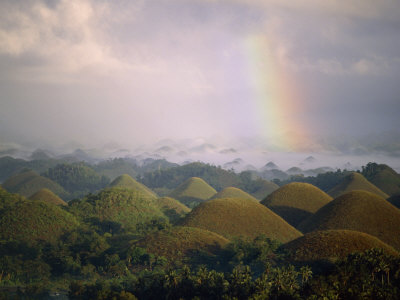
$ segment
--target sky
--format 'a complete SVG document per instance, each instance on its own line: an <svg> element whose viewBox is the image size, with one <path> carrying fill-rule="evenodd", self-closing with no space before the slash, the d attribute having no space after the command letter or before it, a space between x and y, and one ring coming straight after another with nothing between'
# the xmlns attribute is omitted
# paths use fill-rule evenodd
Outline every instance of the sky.
<svg viewBox="0 0 400 300"><path fill-rule="evenodd" d="M400 0L355 0L341 1L293 0L289 1L267 0L159 0L155 1L101 0L1 0L0 5L0 144L13 143L34 145L40 148L44 145L72 143L93 147L111 143L132 148L166 139L203 139L224 142L228 145L234 141L256 141L272 150L296 152L309 151L376 151L400 156Z"/></svg>

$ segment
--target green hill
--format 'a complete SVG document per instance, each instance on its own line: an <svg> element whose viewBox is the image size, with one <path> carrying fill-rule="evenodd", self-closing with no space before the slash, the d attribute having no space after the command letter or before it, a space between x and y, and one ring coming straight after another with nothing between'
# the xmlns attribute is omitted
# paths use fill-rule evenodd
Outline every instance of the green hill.
<svg viewBox="0 0 400 300"><path fill-rule="evenodd" d="M46 188L50 190L62 198L67 196L68 194L60 185L48 178L41 176L34 171L26 171L15 175L6 180L3 184L3 188L10 192L15 193L28 197L32 195L42 189Z"/></svg>
<svg viewBox="0 0 400 300"><path fill-rule="evenodd" d="M332 200L332 197L316 187L310 184L306 183L293 182L282 187L275 191L264 199L261 203L269 208L284 219L290 224L295 227L297 227L299 223L314 213L320 208Z"/></svg>
<svg viewBox="0 0 400 300"><path fill-rule="evenodd" d="M7 191L1 186L0 187L0 210L1 210L5 207L9 206L16 202L26 200L26 198L18 194L14 194L10 193Z"/></svg>
<svg viewBox="0 0 400 300"><path fill-rule="evenodd" d="M40 201L19 201L6 207L0 211L0 240L14 240L26 242L30 244L41 240L53 243L57 242L61 235L68 231L75 229L79 224L75 217L59 206L58 206Z"/></svg>
<svg viewBox="0 0 400 300"><path fill-rule="evenodd" d="M200 251L216 255L229 241L225 238L213 232L198 228L177 226L170 229L164 230L148 235L143 239L133 245L147 249L147 252L166 257L169 261L179 260L195 256Z"/></svg>
<svg viewBox="0 0 400 300"><path fill-rule="evenodd" d="M298 227L303 233L320 230L339 229L345 229L363 232L374 236L398 250L400 249L400 210L381 197L369 192L363 191L354 191L345 194L335 199L320 209L313 215L301 223Z"/></svg>
<svg viewBox="0 0 400 300"><path fill-rule="evenodd" d="M244 199L253 200L258 202L258 200L249 194L238 188L232 187L227 187L213 196L211 199L226 198L239 198Z"/></svg>
<svg viewBox="0 0 400 300"><path fill-rule="evenodd" d="M190 212L190 208L189 208L177 200L170 197L162 197L155 200L156 205L157 205L162 212L168 217L171 222L175 222L183 217L188 213Z"/></svg>
<svg viewBox="0 0 400 300"><path fill-rule="evenodd" d="M368 163L367 166L363 167L362 172L366 179L368 180L380 189L387 194L391 196L396 194L400 194L400 175L390 167L384 164Z"/></svg>
<svg viewBox="0 0 400 300"><path fill-rule="evenodd" d="M51 203L57 205L62 205L66 206L68 204L51 191L48 189L45 188L40 190L28 198L31 200L38 201L43 201L47 203Z"/></svg>
<svg viewBox="0 0 400 300"><path fill-rule="evenodd" d="M130 189L139 191L143 193L145 195L149 197L157 198L157 195L151 190L144 185L140 183L135 180L130 176L127 174L123 174L115 179L114 181L110 183L109 187L117 187Z"/></svg>
<svg viewBox="0 0 400 300"><path fill-rule="evenodd" d="M251 194L259 200L262 200L273 192L279 188L280 187L276 184L270 181L266 180L262 180L262 184L261 187Z"/></svg>
<svg viewBox="0 0 400 300"><path fill-rule="evenodd" d="M328 194L335 198L340 196L348 192L358 190L362 190L370 192L375 194L384 198L388 198L389 196L367 180L364 176L357 172L353 172L348 175L338 184L330 190L329 189Z"/></svg>
<svg viewBox="0 0 400 300"><path fill-rule="evenodd" d="M130 230L136 230L140 226L150 222L155 219L166 218L154 202L154 199L149 197L138 191L124 188L109 188L101 191L97 194L91 194L86 196L80 200L74 200L69 203L69 210L75 215L87 220L95 220L112 225L116 228L120 227Z"/></svg>
<svg viewBox="0 0 400 300"><path fill-rule="evenodd" d="M204 201L209 199L217 193L216 190L206 183L203 179L196 177L191 177L184 182L180 185L174 190L173 190L169 196L176 199L189 207L193 207Z"/></svg>
<svg viewBox="0 0 400 300"><path fill-rule="evenodd" d="M368 234L356 231L346 230L328 230L324 231L318 231L309 233L282 246L282 248L288 251L290 260L300 262L308 262L326 260L333 261L339 258L344 258L349 254L355 252L362 252L368 249L375 248L379 248L384 250L389 254L398 256L398 252L393 248L375 237Z"/></svg>
<svg viewBox="0 0 400 300"><path fill-rule="evenodd" d="M257 202L251 200L232 198L225 198L223 199L217 199L208 201L201 204L195 208L184 218L180 224L184 226L203 228L217 233L228 238L239 236L246 238L254 238L259 235L263 234L270 238L283 242L292 240L302 235L302 234L269 209Z"/></svg>

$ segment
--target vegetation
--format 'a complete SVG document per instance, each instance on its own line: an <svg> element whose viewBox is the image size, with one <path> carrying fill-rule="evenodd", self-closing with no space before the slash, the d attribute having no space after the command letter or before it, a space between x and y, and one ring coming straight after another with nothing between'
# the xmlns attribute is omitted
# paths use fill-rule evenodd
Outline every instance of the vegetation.
<svg viewBox="0 0 400 300"><path fill-rule="evenodd" d="M333 200L319 210L313 215L300 224L298 227L302 232L309 232L318 230L341 229L353 230L367 233L378 238L384 242L398 250L400 249L400 210L395 207L383 198L369 192L363 191L354 191L345 194Z"/></svg>
<svg viewBox="0 0 400 300"><path fill-rule="evenodd" d="M378 164L369 162L364 168L363 166L361 172L363 176L380 189L387 194L391 196L395 195L400 193L400 175L387 165L383 164Z"/></svg>
<svg viewBox="0 0 400 300"><path fill-rule="evenodd" d="M297 227L299 223L314 213L320 208L332 200L332 198L324 192L311 184L305 183L298 183L290 183L282 187L275 191L262 201L261 203L269 208L284 219L290 224L295 227Z"/></svg>
<svg viewBox="0 0 400 300"><path fill-rule="evenodd" d="M239 198L244 199L257 201L258 203L258 200L249 194L245 192L240 189L233 187L228 187L215 194L211 199L226 198Z"/></svg>
<svg viewBox="0 0 400 300"><path fill-rule="evenodd" d="M178 200L184 204L189 207L193 207L206 200L207 200L217 193L216 190L206 183L203 179L196 177L191 177L185 181L174 190L173 190L169 196Z"/></svg>
<svg viewBox="0 0 400 300"><path fill-rule="evenodd" d="M139 191L148 197L158 198L157 197L157 195L147 187L133 179L132 177L127 174L123 174L123 175L118 176L114 181L110 183L109 187L117 187L130 189Z"/></svg>
<svg viewBox="0 0 400 300"><path fill-rule="evenodd" d="M57 205L62 205L66 206L68 204L56 195L51 191L50 190L45 188L40 190L28 198L31 200L36 201L41 201Z"/></svg>
<svg viewBox="0 0 400 300"><path fill-rule="evenodd" d="M189 208L180 202L170 197L163 197L155 199L155 202L158 208L162 211L164 215L168 217L168 218L171 223L175 223L182 218L188 213L190 212L190 208Z"/></svg>
<svg viewBox="0 0 400 300"><path fill-rule="evenodd" d="M184 218L180 224L184 226L203 228L217 233L228 238L236 237L253 238L263 233L266 237L283 242L287 242L301 236L301 233L294 228L281 218L266 207L255 201L243 199L231 198L217 199L208 201L201 204L195 208Z"/></svg>
<svg viewBox="0 0 400 300"><path fill-rule="evenodd" d="M360 190L368 191L384 198L388 198L389 196L371 183L363 176L359 173L353 172L348 175L337 185L327 192L328 194L335 198L344 194L351 191Z"/></svg>

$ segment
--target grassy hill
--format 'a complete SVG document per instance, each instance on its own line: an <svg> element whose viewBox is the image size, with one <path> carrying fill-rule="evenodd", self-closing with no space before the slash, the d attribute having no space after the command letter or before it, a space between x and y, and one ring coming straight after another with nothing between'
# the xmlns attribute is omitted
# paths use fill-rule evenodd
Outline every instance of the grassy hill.
<svg viewBox="0 0 400 300"><path fill-rule="evenodd" d="M380 248L389 254L394 255L398 255L398 252L393 248L375 237L368 234L356 231L346 230L328 230L324 231L318 231L309 233L284 245L283 248L289 252L289 257L290 261L307 262L324 260L333 261L339 258L344 258L349 254L355 252L362 252L368 249L375 248Z"/></svg>
<svg viewBox="0 0 400 300"><path fill-rule="evenodd" d="M328 194L335 198L340 196L348 192L358 190L362 190L370 192L375 194L384 198L388 198L389 196L367 180L364 176L356 172L352 172L344 178L334 187L328 191Z"/></svg>
<svg viewBox="0 0 400 300"><path fill-rule="evenodd" d="M293 226L297 227L299 223L314 213L320 208L332 200L332 197L316 187L310 184L306 183L293 182L282 187L275 191L264 199L261 203L269 208L284 219Z"/></svg>
<svg viewBox="0 0 400 300"><path fill-rule="evenodd" d="M189 208L177 200L170 197L160 197L162 198L157 198L155 201L156 204L163 213L168 217L171 222L175 222L183 217L188 213L190 212L190 208Z"/></svg>
<svg viewBox="0 0 400 300"><path fill-rule="evenodd" d="M29 243L34 243L40 240L43 240L52 243L57 242L61 235L68 231L75 229L79 224L75 217L59 206L39 201L19 201L6 207L0 211L0 240L14 240L23 241Z"/></svg>
<svg viewBox="0 0 400 300"><path fill-rule="evenodd" d="M259 235L263 234L270 238L283 242L292 240L302 235L299 231L294 228L281 218L266 207L257 202L244 199L228 198L218 199L208 201L201 204L195 208L184 218L180 224L184 226L196 227L206 229L217 233L228 238L236 236L241 236L245 238L254 238Z"/></svg>
<svg viewBox="0 0 400 300"><path fill-rule="evenodd" d="M213 196L211 199L226 198L239 198L244 199L253 200L258 202L258 200L254 197L249 194L238 188L232 187L227 187Z"/></svg>
<svg viewBox="0 0 400 300"><path fill-rule="evenodd" d="M60 185L48 178L41 176L34 171L25 171L15 175L6 180L2 185L4 189L8 191L13 193L17 193L26 197L30 196L42 189L46 188L50 190L62 198L67 196L68 194Z"/></svg>
<svg viewBox="0 0 400 300"><path fill-rule="evenodd" d="M354 191L345 194L333 200L319 210L313 215L301 223L298 227L302 232L309 232L318 230L341 229L353 230L367 233L376 237L398 250L400 249L400 210L381 197L369 192L363 191Z"/></svg>
<svg viewBox="0 0 400 300"><path fill-rule="evenodd" d="M90 219L109 224L113 228L117 228L121 227L130 230L135 230L142 225L150 222L155 219L166 218L156 205L153 199L136 190L121 188L109 188L101 191L97 194L90 194L80 200L74 200L69 203L69 210L75 215L83 219L90 220Z"/></svg>
<svg viewBox="0 0 400 300"><path fill-rule="evenodd" d="M262 200L274 191L278 189L279 187L278 185L270 181L266 180L262 180L262 184L261 187L251 194L259 200Z"/></svg>
<svg viewBox="0 0 400 300"><path fill-rule="evenodd" d="M193 207L204 201L209 199L217 193L215 189L209 185L202 179L198 177L191 177L185 181L174 190L173 190L169 196L176 199L189 207Z"/></svg>
<svg viewBox="0 0 400 300"><path fill-rule="evenodd" d="M166 257L169 261L180 260L184 258L189 258L195 255L200 251L210 254L217 254L229 241L225 238L213 232L203 229L198 228L177 226L166 230L161 231L148 235L143 239L135 243L134 245L144 248L150 253Z"/></svg>
<svg viewBox="0 0 400 300"><path fill-rule="evenodd" d="M40 190L28 198L31 200L36 201L44 201L44 202L53 204L58 205L62 205L66 206L68 204L50 190L45 188Z"/></svg>
<svg viewBox="0 0 400 300"><path fill-rule="evenodd" d="M400 194L400 175L390 167L384 164L368 163L367 166L363 167L362 172L366 179L368 180L380 189L387 194L391 196L396 194Z"/></svg>
<svg viewBox="0 0 400 300"><path fill-rule="evenodd" d="M110 183L109 187L117 187L130 189L139 191L143 193L145 195L149 197L157 198L157 195L151 190L149 188L133 179L132 177L127 174L123 174Z"/></svg>

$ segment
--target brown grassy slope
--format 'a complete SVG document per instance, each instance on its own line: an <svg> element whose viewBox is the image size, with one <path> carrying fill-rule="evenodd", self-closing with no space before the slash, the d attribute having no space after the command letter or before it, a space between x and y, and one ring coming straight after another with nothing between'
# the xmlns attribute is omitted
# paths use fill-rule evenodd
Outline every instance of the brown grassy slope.
<svg viewBox="0 0 400 300"><path fill-rule="evenodd" d="M258 201L255 197L254 197L249 194L238 188L232 187L227 187L213 196L211 199L226 198L238 198L251 200L259 202Z"/></svg>
<svg viewBox="0 0 400 300"><path fill-rule="evenodd" d="M114 188L114 187L121 188L125 188L139 191L140 192L149 197L154 198L158 198L157 194L147 187L133 179L130 175L126 174L122 174L124 175L119 176L109 184L109 187Z"/></svg>
<svg viewBox="0 0 400 300"><path fill-rule="evenodd" d="M307 262L311 261L326 260L332 261L338 258L344 258L349 254L355 252L361 252L373 248L380 248L389 254L394 255L398 255L398 252L393 248L375 237L368 234L356 231L346 230L328 230L324 231L317 231L309 233L284 245L283 244L283 249L287 250L289 254L289 259L292 261Z"/></svg>
<svg viewBox="0 0 400 300"><path fill-rule="evenodd" d="M198 228L177 226L172 228L154 233L149 235L135 243L134 246L138 246L146 249L147 252L155 254L159 256L164 256L170 260L179 259L189 257L199 251L204 251L210 254L215 254L230 241L214 232Z"/></svg>
<svg viewBox="0 0 400 300"><path fill-rule="evenodd" d="M192 207L199 203L203 202L203 201L207 200L217 193L215 189L209 185L202 179L198 177L191 177L184 182L175 189L169 196L181 202L190 207Z"/></svg>
<svg viewBox="0 0 400 300"><path fill-rule="evenodd" d="M28 198L31 200L36 201L41 201L57 205L62 205L66 206L68 204L50 190L45 188L40 190Z"/></svg>
<svg viewBox="0 0 400 300"><path fill-rule="evenodd" d="M309 232L318 230L341 229L353 230L367 233L376 237L398 250L400 249L400 210L381 197L369 192L363 191L354 191L345 194L335 199L323 207L310 217L301 223L298 227L302 232Z"/></svg>
<svg viewBox="0 0 400 300"><path fill-rule="evenodd" d="M357 172L353 172L347 176L337 185L327 192L328 194L335 198L340 196L348 192L356 190L362 190L370 192L387 199L389 196L377 187L367 180L364 176Z"/></svg>
<svg viewBox="0 0 400 300"><path fill-rule="evenodd" d="M156 206L158 206L161 211L168 217L171 222L174 222L178 220L190 212L190 208L189 208L177 200L170 197L162 197L155 200Z"/></svg>
<svg viewBox="0 0 400 300"><path fill-rule="evenodd" d="M296 227L302 221L313 214L320 208L331 201L332 197L313 185L306 183L293 182L282 187L275 191L262 201L261 203L269 208L284 219L291 225Z"/></svg>
<svg viewBox="0 0 400 300"><path fill-rule="evenodd" d="M209 230L217 233L228 238L236 236L241 236L245 238L254 238L259 235L263 234L270 238L282 242L286 242L294 239L302 235L299 231L294 228L281 218L266 207L254 201L244 199L230 198L218 199L208 201L201 204L190 212L180 224L184 226L197 227Z"/></svg>
<svg viewBox="0 0 400 300"><path fill-rule="evenodd" d="M273 192L279 188L280 187L276 184L272 182L267 180L263 180L263 183L261 187L255 192L251 194L257 199L260 200L262 200Z"/></svg>
<svg viewBox="0 0 400 300"><path fill-rule="evenodd" d="M377 173L372 175L370 179L368 176L368 180L384 192L391 196L400 193L400 174L399 174L394 170L388 166L386 165L379 165L379 169L380 169Z"/></svg>

